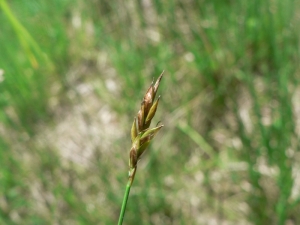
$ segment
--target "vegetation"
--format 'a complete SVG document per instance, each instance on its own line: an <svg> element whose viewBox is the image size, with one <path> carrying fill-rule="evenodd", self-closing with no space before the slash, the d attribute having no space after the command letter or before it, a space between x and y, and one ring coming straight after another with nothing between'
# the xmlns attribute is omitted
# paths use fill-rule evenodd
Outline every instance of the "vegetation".
<svg viewBox="0 0 300 225"><path fill-rule="evenodd" d="M130 195L123 224L260 224L299 224L300 196L299 157L300 113L299 94L299 16L300 9L297 1L203 1L151 1L131 2L102 0L85 2L80 0L26 1L10 1L0 0L0 108L0 224L117 224L126 180L130 145L129 137L132 118L151 79L165 70L164 80L161 84L163 95L157 117L164 121L164 127L138 165L144 173L137 173Z"/></svg>

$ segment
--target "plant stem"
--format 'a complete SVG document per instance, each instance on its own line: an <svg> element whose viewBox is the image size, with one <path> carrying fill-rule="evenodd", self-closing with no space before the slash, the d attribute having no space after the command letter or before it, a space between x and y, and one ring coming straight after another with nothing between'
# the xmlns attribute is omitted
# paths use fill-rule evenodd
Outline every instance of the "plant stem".
<svg viewBox="0 0 300 225"><path fill-rule="evenodd" d="M128 181L126 187L126 189L124 195L121 209L119 218L118 225L122 225L125 213L127 202L130 191L130 189L132 185L134 178L136 170L136 167L131 169L130 168Z"/></svg>
<svg viewBox="0 0 300 225"><path fill-rule="evenodd" d="M118 225L122 225L125 213L127 202L131 186L131 183L128 179L128 183L127 183L125 192L122 204L122 206L119 218Z"/></svg>

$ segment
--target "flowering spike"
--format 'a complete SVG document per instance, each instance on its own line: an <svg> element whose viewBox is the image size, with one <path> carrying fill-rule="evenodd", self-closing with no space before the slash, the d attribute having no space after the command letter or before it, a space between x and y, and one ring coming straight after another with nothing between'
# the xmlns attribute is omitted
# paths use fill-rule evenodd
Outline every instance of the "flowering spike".
<svg viewBox="0 0 300 225"><path fill-rule="evenodd" d="M131 138L132 144L133 142L137 136L137 132L138 134L137 130L136 117L135 117L132 125L131 132Z"/></svg>
<svg viewBox="0 0 300 225"><path fill-rule="evenodd" d="M154 100L157 91L159 87L161 79L162 79L164 72L164 70L158 78L156 82L153 87L154 87L154 91L153 98Z"/></svg>
<svg viewBox="0 0 300 225"><path fill-rule="evenodd" d="M140 109L137 114L137 115L134 119L131 129L131 138L132 144L131 149L129 155L129 175L131 182L133 181L135 172L137 167L137 163L141 156L145 151L151 142L151 141L157 133L164 125L158 125L155 127L150 129L149 127L158 107L160 96L155 101L155 96L159 86L161 80L163 75L163 72L156 81L154 84L153 80L147 91L143 98Z"/></svg>
<svg viewBox="0 0 300 225"><path fill-rule="evenodd" d="M160 99L160 95L158 98L151 107L148 114L146 119L145 121L146 125L150 120L151 123L151 121L154 116L156 112L157 107Z"/></svg>
<svg viewBox="0 0 300 225"><path fill-rule="evenodd" d="M154 97L154 91L153 82L147 91L143 99L143 100L145 104L145 114L147 115L152 105L154 99L153 95Z"/></svg>
<svg viewBox="0 0 300 225"><path fill-rule="evenodd" d="M142 139L149 137L152 139L156 134L164 125L160 125L160 126L150 129L149 129L142 133L141 138Z"/></svg>
<svg viewBox="0 0 300 225"><path fill-rule="evenodd" d="M137 163L137 152L133 147L130 152L129 162L129 166L131 169L136 167Z"/></svg>
<svg viewBox="0 0 300 225"><path fill-rule="evenodd" d="M138 116L138 131L142 131L143 130L144 122L144 116L145 118L144 110L145 106L144 108L145 105L144 100L141 105L141 109L139 110L138 114L137 118Z"/></svg>
<svg viewBox="0 0 300 225"><path fill-rule="evenodd" d="M144 142L138 150L137 153L137 158L139 159L141 156L145 151L149 145L151 141L152 140L146 140L148 141Z"/></svg>

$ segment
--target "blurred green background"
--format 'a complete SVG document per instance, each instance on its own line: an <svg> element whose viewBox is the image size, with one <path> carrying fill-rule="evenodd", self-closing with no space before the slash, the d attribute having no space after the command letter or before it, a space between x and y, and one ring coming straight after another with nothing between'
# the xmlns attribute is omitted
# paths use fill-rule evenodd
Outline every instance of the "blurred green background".
<svg viewBox="0 0 300 225"><path fill-rule="evenodd" d="M300 151L299 146L300 124L300 68L299 57L300 5L298 1L252 0L218 0L160 1L156 0L130 1L93 0L89 1L75 0L32 1L0 0L0 224L117 224L120 209L127 179L131 124L139 108L143 95L153 79L166 70L159 91L162 97L154 122L162 121L164 126L139 164L137 174L129 198L124 224L224 224L283 224L287 225L300 224Z"/></svg>

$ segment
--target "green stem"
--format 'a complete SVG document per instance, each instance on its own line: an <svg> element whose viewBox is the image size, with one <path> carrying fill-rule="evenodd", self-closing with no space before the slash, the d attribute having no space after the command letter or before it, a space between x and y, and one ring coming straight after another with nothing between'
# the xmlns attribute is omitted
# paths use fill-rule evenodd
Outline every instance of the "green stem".
<svg viewBox="0 0 300 225"><path fill-rule="evenodd" d="M126 188L124 195L121 209L119 218L118 225L122 225L125 213L127 202L130 191L130 189L132 185L135 175L136 170L136 166L135 168L131 168L129 172L129 178L127 183Z"/></svg>
<svg viewBox="0 0 300 225"><path fill-rule="evenodd" d="M118 225L122 225L125 213L127 202L131 186L131 181L127 181L129 182L127 183L125 192L124 196L121 210L119 218Z"/></svg>

